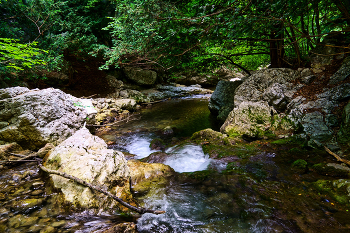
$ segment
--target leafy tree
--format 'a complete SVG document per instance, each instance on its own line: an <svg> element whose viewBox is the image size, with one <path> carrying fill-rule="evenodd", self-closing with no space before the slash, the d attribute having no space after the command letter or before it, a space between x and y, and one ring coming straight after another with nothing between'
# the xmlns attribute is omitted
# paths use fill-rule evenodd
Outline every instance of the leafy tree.
<svg viewBox="0 0 350 233"><path fill-rule="evenodd" d="M33 47L38 43L34 42L30 44L23 44L18 42L18 40L5 38L0 38L0 71L17 70L23 70L26 68L31 68L36 65L45 65L46 62L38 58L39 55L46 52L46 51Z"/></svg>
<svg viewBox="0 0 350 233"><path fill-rule="evenodd" d="M105 55L108 59L107 66L114 64L125 65L137 65L155 62L162 66L167 68L178 65L188 68L202 63L206 67L216 61L219 55L232 63L240 61L242 56L257 56L266 58L260 60L264 63L268 54L271 67L300 66L307 58L309 51L315 47L324 37L333 31L345 32L349 29L348 18L349 10L347 5L338 0L297 0L289 1L281 0L277 1L263 0L245 1L241 0L231 1L210 0L168 1L116 1L118 13L107 28L112 31L114 47L106 49ZM245 62L251 68L256 68L257 64L251 64ZM167 5L169 9L166 13L160 9L166 9L162 6Z"/></svg>

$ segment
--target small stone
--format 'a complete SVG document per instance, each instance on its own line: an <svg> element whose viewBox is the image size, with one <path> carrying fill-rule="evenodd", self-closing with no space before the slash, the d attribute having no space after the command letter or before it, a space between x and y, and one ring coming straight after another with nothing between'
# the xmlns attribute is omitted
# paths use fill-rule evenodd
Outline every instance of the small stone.
<svg viewBox="0 0 350 233"><path fill-rule="evenodd" d="M54 227L50 226L49 226L44 229L39 232L41 233L52 233L56 232L56 229Z"/></svg>
<svg viewBox="0 0 350 233"><path fill-rule="evenodd" d="M44 182L35 182L31 185L31 189L35 190L40 188L44 186Z"/></svg>
<svg viewBox="0 0 350 233"><path fill-rule="evenodd" d="M39 189L37 190L36 190L32 192L31 191L31 195L35 196L42 195L40 194L44 193L44 191L40 189Z"/></svg>
<svg viewBox="0 0 350 233"><path fill-rule="evenodd" d="M21 181L22 177L20 174L15 173L15 174L12 175L12 179L14 182L18 182L17 183Z"/></svg>
<svg viewBox="0 0 350 233"><path fill-rule="evenodd" d="M50 225L53 227L58 228L64 226L66 223L66 221L62 220L61 221L55 222Z"/></svg>
<svg viewBox="0 0 350 233"><path fill-rule="evenodd" d="M48 211L47 208L43 207L37 215L37 216L41 218L39 221L39 222L43 220L41 219L48 219L43 217L46 217L48 215Z"/></svg>
<svg viewBox="0 0 350 233"><path fill-rule="evenodd" d="M12 208L15 210L19 210L21 211L33 208L38 206L42 204L43 203L43 199L24 199L26 200L21 200L13 202Z"/></svg>
<svg viewBox="0 0 350 233"><path fill-rule="evenodd" d="M28 170L24 172L22 176L24 178L29 177L33 177L36 173L36 171L32 170Z"/></svg>
<svg viewBox="0 0 350 233"><path fill-rule="evenodd" d="M32 226L32 225L36 224L36 223L39 218L37 217L27 217L19 214L9 219L8 226L11 228L16 228L28 226Z"/></svg>

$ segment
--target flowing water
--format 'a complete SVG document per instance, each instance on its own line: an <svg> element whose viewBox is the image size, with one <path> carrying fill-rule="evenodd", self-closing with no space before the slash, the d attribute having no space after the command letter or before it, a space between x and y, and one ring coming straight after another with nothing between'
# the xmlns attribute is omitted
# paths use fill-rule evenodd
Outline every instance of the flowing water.
<svg viewBox="0 0 350 233"><path fill-rule="evenodd" d="M176 99L157 104L141 111L139 120L131 121L116 128L105 135L100 136L106 140L116 142L111 147L135 155L133 159L141 159L161 150L168 154L163 163L172 167L177 173L168 180L167 184L154 188L149 193L135 194L142 206L152 209L166 210L162 215L145 214L135 220L117 214L97 213L86 211L70 211L68 206L57 206L56 202L61 196L53 190L46 189L42 177L35 164L25 164L0 173L0 232L98 232L123 221L135 221L139 232L257 232L350 232L347 223L350 216L346 208L336 206L330 197L319 194L310 184L317 179L309 175L303 180L295 176L285 167L278 162L279 152L259 152L243 161L235 160L230 172L223 172L228 162L224 160L211 159L203 151L201 146L185 141L186 137L191 136L194 132L207 128L219 129L212 120L207 107L209 96L197 96L193 98ZM162 139L170 147L150 149L152 139Z"/></svg>

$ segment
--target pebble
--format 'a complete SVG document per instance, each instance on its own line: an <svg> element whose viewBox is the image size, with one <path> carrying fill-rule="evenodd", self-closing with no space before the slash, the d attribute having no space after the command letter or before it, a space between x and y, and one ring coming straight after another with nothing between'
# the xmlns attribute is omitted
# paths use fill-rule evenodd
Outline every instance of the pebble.
<svg viewBox="0 0 350 233"><path fill-rule="evenodd" d="M15 173L15 174L12 175L12 179L14 182L18 182L17 183L21 181L22 177L20 174Z"/></svg>
<svg viewBox="0 0 350 233"><path fill-rule="evenodd" d="M14 201L12 207L15 210L19 210L21 211L33 208L38 206L42 204L43 203L43 199L26 199L24 200Z"/></svg>
<svg viewBox="0 0 350 233"><path fill-rule="evenodd" d="M37 217L27 217L19 214L9 219L8 226L11 228L17 228L22 227L35 225L39 218Z"/></svg>
<svg viewBox="0 0 350 233"><path fill-rule="evenodd" d="M66 223L66 221L62 220L61 221L55 222L50 225L53 227L58 228L64 226Z"/></svg>
<svg viewBox="0 0 350 233"><path fill-rule="evenodd" d="M44 186L44 182L35 182L31 185L31 189L35 189L33 190L38 189Z"/></svg>
<svg viewBox="0 0 350 233"><path fill-rule="evenodd" d="M40 194L44 193L44 191L40 189L39 189L37 190L36 190L32 192L31 191L31 195L35 196L42 195Z"/></svg>

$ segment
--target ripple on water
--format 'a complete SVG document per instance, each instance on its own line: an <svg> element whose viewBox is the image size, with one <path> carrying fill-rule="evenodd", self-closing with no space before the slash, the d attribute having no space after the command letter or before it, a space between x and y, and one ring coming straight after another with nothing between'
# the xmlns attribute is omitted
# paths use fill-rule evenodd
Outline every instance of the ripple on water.
<svg viewBox="0 0 350 233"><path fill-rule="evenodd" d="M166 152L170 156L165 160L164 164L168 165L173 168L177 172L192 172L197 171L206 170L211 161L208 155L204 154L201 146L197 145L189 144L184 145L172 147L166 150Z"/></svg>

